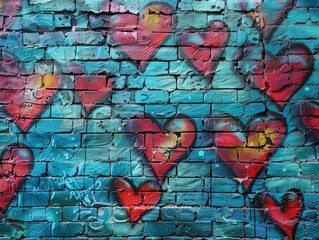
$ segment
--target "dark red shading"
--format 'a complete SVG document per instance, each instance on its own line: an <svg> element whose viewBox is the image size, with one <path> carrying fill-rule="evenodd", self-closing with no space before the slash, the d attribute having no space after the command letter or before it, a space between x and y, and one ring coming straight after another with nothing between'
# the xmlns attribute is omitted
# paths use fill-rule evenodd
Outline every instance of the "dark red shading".
<svg viewBox="0 0 319 240"><path fill-rule="evenodd" d="M87 112L90 112L94 106L98 103L102 103L105 98L109 96L109 95L112 91L113 82L108 79L107 77L103 76L87 76L84 75L76 77L75 84L75 88L81 100L83 105Z"/></svg>
<svg viewBox="0 0 319 240"><path fill-rule="evenodd" d="M147 60L151 59L157 51L160 46L165 42L172 29L172 9L168 4L155 2L148 5L139 16L132 14L120 14L112 16L112 20L110 23L109 41L114 45L118 45L120 52L131 59L140 61L140 69L143 70L147 67Z"/></svg>
<svg viewBox="0 0 319 240"><path fill-rule="evenodd" d="M184 32L181 37L180 42L181 57L187 59L187 63L198 71L206 76L211 75L216 68L220 60L220 58L223 54L230 37L230 31L228 27L224 22L220 21L213 21L209 23L209 27L202 33L197 29L191 28Z"/></svg>
<svg viewBox="0 0 319 240"><path fill-rule="evenodd" d="M310 102L308 103L304 103L299 106L299 114L302 121L306 128L311 131L312 134L318 139L319 139L319 103L314 102Z"/></svg>
<svg viewBox="0 0 319 240"><path fill-rule="evenodd" d="M292 97L309 78L311 75L313 70L314 60L310 49L304 44L294 43L287 49L283 49L275 56L270 53L266 53L264 62L260 62L258 67L253 72L250 78L251 83L267 93L276 103L281 108L285 107Z"/></svg>
<svg viewBox="0 0 319 240"><path fill-rule="evenodd" d="M243 184L244 190L250 191L255 179L268 163L270 161L270 157L280 146L285 136L286 130L285 122L282 117L274 113L270 113L266 116L257 115L252 117L250 121L245 126L238 120L232 117L218 119L217 117L215 120L215 125L214 142L217 154L228 166L238 178L236 180Z"/></svg>
<svg viewBox="0 0 319 240"><path fill-rule="evenodd" d="M279 203L268 194L265 195L264 201L264 205L266 209L266 215L274 221L276 225L284 231L290 239L295 239L295 233L298 223L300 219L304 204L303 203L303 194L297 189L290 189L283 195L281 203Z"/></svg>
<svg viewBox="0 0 319 240"><path fill-rule="evenodd" d="M159 178L162 184L166 175L187 153L190 147L192 147L196 138L196 130L195 123L189 118L184 117L182 118L174 118L168 119L161 127L156 120L150 118L140 119L133 119L128 121L129 131L137 133L137 142L138 146L144 149L144 152L153 171L156 177Z"/></svg>
<svg viewBox="0 0 319 240"><path fill-rule="evenodd" d="M125 208L129 216L130 223L136 223L141 217L143 215L148 211L156 207L156 205L159 201L161 197L161 188L160 184L154 181L149 180L142 183L136 188L133 183L126 179L116 179L114 183L114 187L116 191L118 197L121 203Z"/></svg>
<svg viewBox="0 0 319 240"><path fill-rule="evenodd" d="M26 77L18 76L20 77L12 76L14 77L6 76L0 76L0 101L7 104L5 108L7 112L14 120L14 121L21 130L25 132L29 130L35 122L36 119L39 118L46 108L48 103L52 98L52 97L57 91L60 84L60 77L56 75L49 74L44 76L36 75Z"/></svg>
<svg viewBox="0 0 319 240"><path fill-rule="evenodd" d="M34 162L34 158L33 153L31 149L24 145L20 145L19 147L12 145L10 145L2 151L1 155L0 172L0 217L4 216L8 207L12 201L16 198L18 192L22 187L25 183L26 177L31 171L33 167Z"/></svg>

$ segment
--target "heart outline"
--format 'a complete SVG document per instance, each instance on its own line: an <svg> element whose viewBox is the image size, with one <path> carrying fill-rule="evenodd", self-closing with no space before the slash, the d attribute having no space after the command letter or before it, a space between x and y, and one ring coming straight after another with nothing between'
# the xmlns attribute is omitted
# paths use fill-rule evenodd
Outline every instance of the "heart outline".
<svg viewBox="0 0 319 240"><path fill-rule="evenodd" d="M139 67L139 71L144 72L148 65L147 61L151 59L158 51L161 44L167 40L169 36L169 32L173 27L173 21L172 16L173 8L168 4L164 2L151 2L145 6L142 12L138 15L137 19L138 23L137 28L137 36L135 45L130 44L126 45L118 38L120 37L112 34L117 32L110 32L111 34L109 36L112 42L119 44L119 51L121 55L132 60L140 62ZM169 16L170 21L167 27L167 20L163 21L166 25L162 30L162 23L157 27L159 29L158 33L155 25L152 28L152 24L156 25L156 20L149 19L149 23L144 21L145 14L151 14L151 13L156 15ZM113 26L111 21L110 27L116 29L120 29L124 27L117 25ZM126 50L122 48L123 46L133 47ZM161 35L154 39L152 38L157 33ZM139 44L144 42L150 41L150 44ZM138 30L146 28L144 33L143 29L139 34ZM150 24L150 29L147 29L147 24ZM128 40L128 35L124 36ZM137 53L139 57L134 57ZM145 55L145 58L140 56ZM156 29L151 29L154 27ZM161 36L164 34L165 36Z"/></svg>
<svg viewBox="0 0 319 240"><path fill-rule="evenodd" d="M58 91L58 88L61 82L61 78L57 75L51 74L47 74L43 76L44 86L39 87L35 87L31 89L4 89L5 91L0 91L0 97L8 99L11 101L5 106L5 110L8 115L12 117L14 122L20 131L27 132L35 123L46 110L49 103ZM31 83L39 86L39 81L42 81L42 76L38 75L34 75L34 82ZM12 81L19 81L22 79L19 77L12 77L2 76L1 78L8 78Z"/></svg>
<svg viewBox="0 0 319 240"><path fill-rule="evenodd" d="M94 75L81 75L76 79L75 84L75 89L79 98L80 98L82 106L84 107L87 116L88 115L95 109L96 105L96 104L101 103L107 99L112 93L113 82L108 78L104 79L106 80L106 86L103 86L103 79L98 79L103 77L104 76ZM90 82L90 80L94 81L98 82L94 84L95 83ZM93 94L93 96L89 95ZM92 99L89 98L92 97Z"/></svg>
<svg viewBox="0 0 319 240"><path fill-rule="evenodd" d="M163 184L166 174L178 163L184 158L188 148L193 146L196 140L196 125L194 121L186 115L181 114L176 118L171 118L167 119L164 123L160 125L156 119L149 115L145 118L139 119L140 120L145 120L147 125L134 127L133 124L136 122L129 119L128 126L129 131L137 133L137 139L142 142L141 137L144 138L143 133L145 133L146 142L148 140L154 143L154 138L151 136L155 134L167 134L170 132L167 128L170 124L174 126L174 121L186 121L186 127L190 127L188 128L186 133L181 129L175 132L176 133L186 134L189 138L184 145L187 148L183 148L182 144L180 148L170 148L170 156L175 156L172 161L169 157L164 163L160 160L156 160L156 155L158 152L160 157L165 157L166 147L162 148L163 152L159 151L160 147L145 146L144 152L144 156L147 160L148 165L150 165L154 176ZM138 135L142 130L142 134ZM155 161L150 160L155 158ZM149 138L146 136L150 136ZM176 156L173 155L176 154Z"/></svg>
<svg viewBox="0 0 319 240"><path fill-rule="evenodd" d="M203 76L208 76L212 74L219 64L219 60L225 51L225 48L230 38L230 32L227 24L222 21L215 20L208 23L205 33L200 34L196 28L190 28L184 32L180 38L179 42L181 45L180 50L181 48L182 57L189 59L186 61L188 65L197 70L200 73L205 75ZM190 34L196 34L198 38L202 41L202 45L197 44L188 40L190 37L197 38ZM205 59L204 55L209 56L206 62L199 60L195 60L199 57L203 57ZM226 36L225 38L213 36L212 34L222 34L222 32ZM219 51L213 52L213 50L216 46L221 48ZM191 59L193 54L198 55L193 59ZM198 53L192 53L192 50L200 52ZM220 40L221 42L217 43L213 41ZM203 48L204 47L210 47L210 49ZM200 66L202 62L204 66ZM205 39L203 36L205 34ZM199 46L202 48L201 50Z"/></svg>
<svg viewBox="0 0 319 240"><path fill-rule="evenodd" d="M134 225L141 217L149 211L155 208L157 203L160 201L161 197L162 189L160 184L153 180L147 180L143 182L137 187L133 182L126 178L122 178L118 179L115 179L113 183L113 189L115 190L117 199L124 207L129 217L130 222ZM147 191L147 187L153 187L153 190ZM146 187L146 191L139 191L144 187ZM145 198L148 203L144 204ZM151 196L151 194L155 194L155 196ZM149 199L144 197L152 197ZM133 203L129 202L133 199ZM141 194L148 194L145 196ZM125 193L127 195L121 195ZM127 193L124 192L127 191Z"/></svg>
<svg viewBox="0 0 319 240"><path fill-rule="evenodd" d="M278 109L282 111L285 107L299 90L304 83L309 79L312 74L313 69L314 65L314 59L311 51L305 44L299 43L292 43L288 49L283 48L275 55L267 52L269 60L266 62L266 66L264 69L264 63L259 61L259 65L249 74L249 80L250 84L257 87L262 91L270 98L275 102ZM290 60L299 57L300 59L300 55L304 57L302 66L298 65L300 61L296 62L292 61L286 62L286 60ZM276 86L276 80L280 80L282 77L285 81L284 84L291 84L287 86L278 84ZM287 82L287 80L291 81L291 77L295 78L300 77L299 81L292 80L293 83ZM272 85L275 89L281 87L278 91L272 91ZM292 55L286 55L287 51ZM267 66L272 66L268 69ZM301 73L301 76L297 75Z"/></svg>
<svg viewBox="0 0 319 240"><path fill-rule="evenodd" d="M241 183L245 192L251 191L253 184L255 181L257 176L263 171L265 167L270 161L270 156L276 152L276 147L279 147L283 141L287 130L286 123L280 114L274 112L270 112L265 115L263 114L257 114L251 117L245 125L237 118L222 113L218 116L227 116L222 118L219 117L213 117L217 123L213 128L214 134L214 148L218 156L230 169L236 176L235 180ZM267 127L263 132L258 130L262 129L266 123L270 123L273 121L278 121L278 126L269 132ZM235 142L234 146L230 146L229 140ZM241 157L246 157L250 157L249 159L242 161ZM283 130L278 132L278 137L275 135L278 129ZM226 123L225 119L228 119L226 126L226 128L222 125ZM241 134L238 139L234 134ZM235 125L236 131L232 130ZM261 127L257 125L261 123ZM252 133L252 137L251 135L247 133ZM221 135L225 137L220 138ZM229 159L226 162L225 159Z"/></svg>
<svg viewBox="0 0 319 240"><path fill-rule="evenodd" d="M291 239L295 239L295 235L297 228L304 206L304 202L303 193L299 189L295 188L291 188L285 192L280 203L276 200L268 193L263 194L256 196L259 202L265 210L266 216L270 218L275 223L277 227ZM294 194L295 199L289 199L291 194Z"/></svg>

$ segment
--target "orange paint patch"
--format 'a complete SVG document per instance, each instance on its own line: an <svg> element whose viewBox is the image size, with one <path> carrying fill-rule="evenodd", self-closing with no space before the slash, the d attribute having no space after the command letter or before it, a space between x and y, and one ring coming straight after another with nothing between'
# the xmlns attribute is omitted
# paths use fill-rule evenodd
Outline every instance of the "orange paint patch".
<svg viewBox="0 0 319 240"><path fill-rule="evenodd" d="M45 75L43 79L44 84L44 88L49 89L56 89L59 85L60 81L59 76L50 74L46 75Z"/></svg>
<svg viewBox="0 0 319 240"><path fill-rule="evenodd" d="M161 25L161 13L159 9L155 6L150 6L144 10L143 17L145 20L146 25L150 30L154 30L158 29Z"/></svg>

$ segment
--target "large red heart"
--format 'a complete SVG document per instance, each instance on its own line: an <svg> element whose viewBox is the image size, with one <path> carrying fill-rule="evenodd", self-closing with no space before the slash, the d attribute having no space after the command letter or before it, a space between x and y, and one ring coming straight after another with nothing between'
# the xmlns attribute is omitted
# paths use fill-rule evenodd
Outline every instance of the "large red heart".
<svg viewBox="0 0 319 240"><path fill-rule="evenodd" d="M300 117L306 128L310 130L315 137L319 139L319 104L315 102L308 102L310 103L305 103L300 105L299 108L299 113Z"/></svg>
<svg viewBox="0 0 319 240"><path fill-rule="evenodd" d="M217 132L214 135L214 142L216 147L216 151L219 157L227 164L237 177L236 180L242 183L245 190L250 190L255 179L269 161L270 155L275 152L280 145L285 135L286 129L285 123L281 116L278 116L274 113L269 113L269 116L261 116L257 115L252 117L250 121L245 126L236 119L232 117L218 118L214 118L215 125L212 130Z"/></svg>
<svg viewBox="0 0 319 240"><path fill-rule="evenodd" d="M172 9L167 3L152 3L146 6L141 16L131 15L133 14L120 14L112 16L112 19L110 23L109 42L113 45L119 45L120 52L125 55L134 60L141 61L140 66L141 70L144 70L147 64L147 60L151 59L161 45L167 38L169 33L172 29Z"/></svg>
<svg viewBox="0 0 319 240"><path fill-rule="evenodd" d="M35 75L28 77L15 77L0 76L0 99L2 103L6 103L5 109L10 116L13 117L15 122L21 130L26 132L30 128L31 128L35 121L35 119L39 117L45 109L47 102L51 100L52 96L57 92L60 82L60 78L56 75L52 75L48 74L43 77L39 75Z"/></svg>
<svg viewBox="0 0 319 240"><path fill-rule="evenodd" d="M211 75L217 66L220 58L224 52L225 48L224 48L229 41L230 33L229 29L225 23L221 21L214 21L209 23L209 28L202 34L199 33L198 29L190 29L182 34L180 41L181 47L180 46L181 53L181 57L187 59L187 63L191 66L195 68L201 73L205 75Z"/></svg>
<svg viewBox="0 0 319 240"><path fill-rule="evenodd" d="M112 90L113 82L108 79L104 76L80 76L76 78L75 84L75 88L82 102L82 104L85 108L87 112L90 112L93 107L98 103L102 102L103 101L105 97L107 97Z"/></svg>
<svg viewBox="0 0 319 240"><path fill-rule="evenodd" d="M144 182L137 188L131 183L126 179L115 179L114 185L117 195L120 201L124 206L129 216L130 222L134 223L138 221L141 217L144 214L148 211L154 208L160 199L161 197L161 186L157 182L149 180Z"/></svg>
<svg viewBox="0 0 319 240"><path fill-rule="evenodd" d="M275 56L269 53L266 53L264 62L260 62L257 68L253 70L253 74L249 77L252 84L265 91L270 97L274 99L280 108L282 109L310 76L312 72L314 63L311 51L305 44L293 44L287 49L282 50Z"/></svg>
<svg viewBox="0 0 319 240"><path fill-rule="evenodd" d="M156 177L158 177L162 184L163 179L166 175L182 157L186 155L189 148L193 145L196 138L196 128L194 122L188 118L174 118L168 120L160 127L156 120L148 119L135 119L129 120L128 125L130 132L137 132L137 144L144 149L144 152Z"/></svg>
<svg viewBox="0 0 319 240"><path fill-rule="evenodd" d="M281 24L287 17L287 13L293 8L294 1L290 0L264 0L261 4L261 0L246 0L241 2L243 10L249 11L249 14L259 26L260 30L262 33L264 39L268 41L271 39L277 29Z"/></svg>
<svg viewBox="0 0 319 240"><path fill-rule="evenodd" d="M0 166L0 217L3 217L9 205L14 199L16 197L17 193L23 185L25 181L25 176L30 173L32 169L34 160L33 153L27 146L21 145L18 147L12 145L5 149L4 149L0 157L1 161Z"/></svg>
<svg viewBox="0 0 319 240"><path fill-rule="evenodd" d="M303 209L303 196L299 189L290 189L283 195L281 204L275 200L268 194L265 195L264 204L266 211L266 215L274 221L278 227L279 227L287 234L290 239L294 239L295 231L300 218L301 213Z"/></svg>

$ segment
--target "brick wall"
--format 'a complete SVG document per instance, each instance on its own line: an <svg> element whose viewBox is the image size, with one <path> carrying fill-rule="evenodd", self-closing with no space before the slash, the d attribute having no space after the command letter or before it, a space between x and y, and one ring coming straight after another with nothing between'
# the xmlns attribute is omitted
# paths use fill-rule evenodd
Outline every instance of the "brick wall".
<svg viewBox="0 0 319 240"><path fill-rule="evenodd" d="M149 0L17 0L0 0L1 55L0 68L0 239L131 239L166 239L319 239L319 165L318 161L319 117L318 53L319 49L319 2L314 0L166 0L153 2Z"/></svg>

